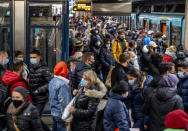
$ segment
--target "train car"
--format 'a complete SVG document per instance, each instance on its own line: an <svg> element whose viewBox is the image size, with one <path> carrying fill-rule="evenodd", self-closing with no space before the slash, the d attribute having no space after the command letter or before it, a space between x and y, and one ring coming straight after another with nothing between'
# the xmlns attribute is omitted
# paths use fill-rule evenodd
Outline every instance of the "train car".
<svg viewBox="0 0 188 131"><path fill-rule="evenodd" d="M151 30L153 30L155 32L161 32L168 38L168 42L169 44L173 44L180 45L182 43L183 39L183 33L184 25L183 27L184 14L140 14L138 17L138 27L143 27L146 31Z"/></svg>

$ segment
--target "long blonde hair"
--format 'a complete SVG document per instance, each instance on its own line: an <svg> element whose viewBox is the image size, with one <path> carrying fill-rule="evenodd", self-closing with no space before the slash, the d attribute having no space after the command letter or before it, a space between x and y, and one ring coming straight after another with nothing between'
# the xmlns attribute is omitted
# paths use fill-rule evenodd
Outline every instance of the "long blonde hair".
<svg viewBox="0 0 188 131"><path fill-rule="evenodd" d="M86 71L83 75L87 78L86 79L90 80L91 84L93 85L97 83L97 78L98 78L95 72L91 70Z"/></svg>

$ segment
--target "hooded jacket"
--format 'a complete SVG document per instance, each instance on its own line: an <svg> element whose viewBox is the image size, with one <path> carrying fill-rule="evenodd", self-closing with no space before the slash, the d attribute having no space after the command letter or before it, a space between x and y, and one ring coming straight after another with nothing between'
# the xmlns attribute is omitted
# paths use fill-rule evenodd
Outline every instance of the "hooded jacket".
<svg viewBox="0 0 188 131"><path fill-rule="evenodd" d="M85 72L91 69L91 66L86 65L82 60L81 62L77 63L75 70L72 75L70 83L73 90L76 89L78 89L78 87L84 73Z"/></svg>
<svg viewBox="0 0 188 131"><path fill-rule="evenodd" d="M148 131L163 131L165 128L164 121L167 114L172 111L178 109L183 109L183 103L181 98L178 94L177 96L177 90L176 88L162 87L157 89L156 92L146 104L145 102L144 109L144 113L149 116Z"/></svg>
<svg viewBox="0 0 188 131"><path fill-rule="evenodd" d="M10 97L11 96L12 92L15 88L19 86L24 87L27 91L28 86L28 82L23 78L15 73L11 71L9 71L7 70L3 76L2 79L2 83L6 86L8 86L9 92ZM32 102L31 98L28 94L28 99L31 103Z"/></svg>
<svg viewBox="0 0 188 131"><path fill-rule="evenodd" d="M188 85L188 75L186 76L182 79L180 81L178 84L178 94L182 97L184 106L185 112L188 113L188 87L187 89Z"/></svg>
<svg viewBox="0 0 188 131"><path fill-rule="evenodd" d="M31 98L32 98L34 104L43 103L45 103L48 99L48 85L51 79L52 79L52 75L49 69L44 62L40 61L40 62L37 67L32 67L30 70L30 75L29 79L30 89ZM39 93L37 94L35 94L36 89Z"/></svg>
<svg viewBox="0 0 188 131"><path fill-rule="evenodd" d="M122 96L118 94L112 93L110 93L110 98L108 100L107 104L105 108L104 115L104 119L103 123L104 127L104 131L115 131L116 128L119 128L120 131L129 131L130 125L130 120L128 111L123 101L125 100L125 97Z"/></svg>
<svg viewBox="0 0 188 131"><path fill-rule="evenodd" d="M85 92L82 90L81 94L80 94L75 102L75 109L72 114L73 114L72 131L94 131L95 127L95 123L94 122L96 119L97 107L99 103L99 99L104 97L106 93L106 88L102 82L98 79L97 80L96 84L91 87L90 89Z"/></svg>

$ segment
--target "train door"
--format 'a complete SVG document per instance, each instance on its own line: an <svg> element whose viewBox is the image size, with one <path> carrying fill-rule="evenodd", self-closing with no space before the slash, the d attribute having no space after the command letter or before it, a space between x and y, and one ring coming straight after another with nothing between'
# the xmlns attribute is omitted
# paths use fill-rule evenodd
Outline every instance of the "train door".
<svg viewBox="0 0 188 131"><path fill-rule="evenodd" d="M145 31L148 31L148 23L147 19L144 19L143 22L143 27Z"/></svg>
<svg viewBox="0 0 188 131"><path fill-rule="evenodd" d="M167 37L167 44L169 47L171 33L171 28L170 21L161 21L160 24L161 31L163 34L164 35Z"/></svg>

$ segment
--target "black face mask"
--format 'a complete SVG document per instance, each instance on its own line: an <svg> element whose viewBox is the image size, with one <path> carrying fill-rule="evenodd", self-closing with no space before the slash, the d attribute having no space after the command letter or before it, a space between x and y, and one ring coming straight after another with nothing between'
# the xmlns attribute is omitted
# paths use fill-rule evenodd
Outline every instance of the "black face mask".
<svg viewBox="0 0 188 131"><path fill-rule="evenodd" d="M12 100L14 106L17 108L21 105L22 105L23 101L21 100Z"/></svg>

